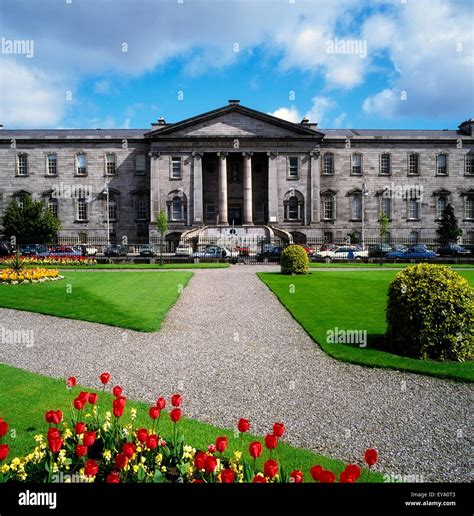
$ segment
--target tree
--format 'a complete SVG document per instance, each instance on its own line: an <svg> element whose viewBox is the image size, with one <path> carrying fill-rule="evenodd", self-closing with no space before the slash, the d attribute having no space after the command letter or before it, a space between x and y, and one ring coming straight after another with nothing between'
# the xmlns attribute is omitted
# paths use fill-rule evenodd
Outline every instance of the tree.
<svg viewBox="0 0 474 516"><path fill-rule="evenodd" d="M378 220L379 226L379 228L380 242L383 243L385 238L389 231L389 219L387 215L383 210Z"/></svg>
<svg viewBox="0 0 474 516"><path fill-rule="evenodd" d="M441 245L446 245L450 243L455 243L463 232L459 229L458 222L451 204L448 204L444 209L441 218L438 223L438 228L436 232L438 236L438 240Z"/></svg>
<svg viewBox="0 0 474 516"><path fill-rule="evenodd" d="M156 223L157 229L160 234L160 264L164 263L163 262L163 238L164 234L168 229L168 223L166 213L163 209L157 215L156 219Z"/></svg>
<svg viewBox="0 0 474 516"><path fill-rule="evenodd" d="M1 219L2 224L4 228L4 233L7 238L15 237L17 244L36 243L48 243L52 242L56 239L57 233L61 228L61 224L59 220L50 209L48 209L42 200L36 201L32 199L31 195L25 194L23 203L21 207L14 198L9 202Z"/></svg>

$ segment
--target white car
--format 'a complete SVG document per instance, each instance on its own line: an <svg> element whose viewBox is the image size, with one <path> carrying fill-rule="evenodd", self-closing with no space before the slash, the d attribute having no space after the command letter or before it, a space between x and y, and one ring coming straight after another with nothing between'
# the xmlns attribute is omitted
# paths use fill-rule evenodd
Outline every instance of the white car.
<svg viewBox="0 0 474 516"><path fill-rule="evenodd" d="M98 252L97 248L94 247L88 244L77 244L73 246L74 251L80 252L82 256L95 256Z"/></svg>
<svg viewBox="0 0 474 516"><path fill-rule="evenodd" d="M231 251L223 246L215 245L209 245L201 251L196 252L192 254L193 258L238 258L238 251Z"/></svg>
<svg viewBox="0 0 474 516"><path fill-rule="evenodd" d="M179 244L175 250L175 256L182 256L189 257L193 254L192 246L188 244Z"/></svg>
<svg viewBox="0 0 474 516"><path fill-rule="evenodd" d="M321 257L326 258L326 261L337 260L343 260L354 259L359 260L363 258L368 258L368 251L364 250L360 247L356 246L341 246L333 250L329 250L318 253L318 256Z"/></svg>

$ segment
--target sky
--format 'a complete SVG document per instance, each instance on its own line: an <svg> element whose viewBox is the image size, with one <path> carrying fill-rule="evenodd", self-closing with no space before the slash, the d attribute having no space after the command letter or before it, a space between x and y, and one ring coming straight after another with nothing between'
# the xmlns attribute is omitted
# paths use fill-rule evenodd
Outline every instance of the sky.
<svg viewBox="0 0 474 516"><path fill-rule="evenodd" d="M145 128L162 116L168 122L175 122L226 105L229 99L239 99L243 105L295 122L307 117L322 128L456 128L463 120L474 117L474 55L473 44L474 2L467 0L0 0L0 122L6 128Z"/></svg>

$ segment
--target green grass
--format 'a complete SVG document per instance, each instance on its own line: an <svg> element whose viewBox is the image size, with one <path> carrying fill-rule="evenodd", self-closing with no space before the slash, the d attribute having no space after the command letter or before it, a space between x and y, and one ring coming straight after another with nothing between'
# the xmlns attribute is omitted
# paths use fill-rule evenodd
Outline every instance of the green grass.
<svg viewBox="0 0 474 516"><path fill-rule="evenodd" d="M462 381L474 381L474 362L461 363L441 362L403 357L376 349L386 330L385 312L388 285L395 275L396 271L384 271L377 273L360 271L358 272L313 272L307 276L285 276L278 273L259 273L258 275L276 295L293 316L326 353L339 360L367 366L392 368ZM354 344L333 344L326 341L327 331L336 328L347 330L367 330L368 342L366 349ZM474 271L460 271L461 275L474 283Z"/></svg>
<svg viewBox="0 0 474 516"><path fill-rule="evenodd" d="M0 416L9 423L9 428L15 430L16 439L7 438L11 448L10 459L26 454L35 446L34 435L47 432L48 425L44 419L44 413L48 410L56 410L61 409L67 418L73 394L66 389L65 381L51 378L28 372L23 370L0 364ZM307 450L296 448L285 443L283 439L278 446L277 457L287 470L302 469L307 481L310 477L309 470L314 465L319 464L335 473L341 472L346 465L341 461L319 455ZM184 434L186 443L198 449L207 449L208 445L214 443L217 436L228 436L229 446L227 454L240 449L240 439L234 436L234 429L223 429L191 419L184 418L180 423L180 432ZM148 416L148 406L142 403L127 400L125 423L129 422L128 416L130 408L137 408L136 427L150 427L150 420ZM172 434L172 426L166 413L161 419L159 430L161 435L170 438ZM365 470L362 476L372 482L383 482L382 473L371 472L367 478ZM106 393L104 402L99 389L99 403L110 409L113 396ZM248 444L258 437L251 435L244 435L244 450L248 449ZM256 464L261 466L268 457L268 452L264 452ZM86 389L76 386L74 392ZM102 387L97 377L97 389ZM242 414L235 414L236 421ZM182 410L186 411L186 399ZM365 450L361 449L361 458ZM157 397L161 394L157 392Z"/></svg>
<svg viewBox="0 0 474 516"><path fill-rule="evenodd" d="M192 276L192 272L164 272L160 274L152 272L132 272L125 274L106 272L85 273L84 272L64 272L64 280L39 284L15 285L0 285L0 306L68 318L96 322L146 332L150 332L158 330L167 312L176 301L182 288L186 286Z"/></svg>
<svg viewBox="0 0 474 516"><path fill-rule="evenodd" d="M381 265L378 263L370 263L350 262L342 263L344 262L334 263L336 262L328 263L324 262L320 263L312 262L310 264L311 269L312 268L374 268L382 270L386 269L397 268L402 268L415 264L407 263L385 263ZM452 268L474 268L474 264L443 264Z"/></svg>

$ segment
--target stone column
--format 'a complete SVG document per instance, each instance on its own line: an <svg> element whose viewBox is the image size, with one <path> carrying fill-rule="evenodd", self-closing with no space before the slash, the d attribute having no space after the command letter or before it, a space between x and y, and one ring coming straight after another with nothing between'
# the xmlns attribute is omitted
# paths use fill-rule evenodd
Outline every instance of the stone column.
<svg viewBox="0 0 474 516"><path fill-rule="evenodd" d="M311 182L310 212L310 223L315 223L320 222L320 180L319 161L320 151L314 151L310 153L310 160Z"/></svg>
<svg viewBox="0 0 474 516"><path fill-rule="evenodd" d="M278 224L278 204L277 181L277 159L278 153L274 152L267 152L268 160L268 224Z"/></svg>
<svg viewBox="0 0 474 516"><path fill-rule="evenodd" d="M203 224L203 194L202 171L202 159L203 153L193 152L193 223L197 225Z"/></svg>
<svg viewBox="0 0 474 516"><path fill-rule="evenodd" d="M227 192L227 153L223 152L218 153L219 161L219 216L218 223L221 225L228 225L228 215Z"/></svg>
<svg viewBox="0 0 474 516"><path fill-rule="evenodd" d="M154 151L149 152L150 162L150 222L155 223L157 215L160 209L159 194L160 163L160 152Z"/></svg>
<svg viewBox="0 0 474 516"><path fill-rule="evenodd" d="M243 216L243 225L253 225L253 208L252 185L252 152L243 152L244 165L243 188L244 211Z"/></svg>

